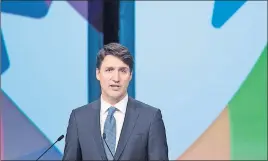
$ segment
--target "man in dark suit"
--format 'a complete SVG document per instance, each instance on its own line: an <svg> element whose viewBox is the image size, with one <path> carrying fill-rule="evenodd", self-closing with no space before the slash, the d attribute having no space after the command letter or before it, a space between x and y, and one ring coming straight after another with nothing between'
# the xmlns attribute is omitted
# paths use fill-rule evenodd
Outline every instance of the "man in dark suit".
<svg viewBox="0 0 268 161"><path fill-rule="evenodd" d="M117 43L111 43L104 46L98 53L97 59L96 78L100 81L101 89L101 95L99 99L91 103L73 110L71 113L67 130L63 160L148 160L168 160L168 150L165 127L163 121L161 111L158 109L129 97L127 93L128 84L132 78L133 63L133 59L127 48Z"/></svg>

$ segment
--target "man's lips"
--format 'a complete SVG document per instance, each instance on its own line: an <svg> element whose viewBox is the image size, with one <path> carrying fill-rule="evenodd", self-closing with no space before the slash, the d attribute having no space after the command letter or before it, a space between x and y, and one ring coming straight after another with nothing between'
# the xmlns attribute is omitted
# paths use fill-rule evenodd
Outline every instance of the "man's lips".
<svg viewBox="0 0 268 161"><path fill-rule="evenodd" d="M120 85L110 85L110 87L120 87Z"/></svg>

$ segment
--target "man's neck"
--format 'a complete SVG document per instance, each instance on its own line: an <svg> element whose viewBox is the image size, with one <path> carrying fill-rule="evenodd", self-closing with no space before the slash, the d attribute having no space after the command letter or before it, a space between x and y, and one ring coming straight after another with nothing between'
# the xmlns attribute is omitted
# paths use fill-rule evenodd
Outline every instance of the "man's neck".
<svg viewBox="0 0 268 161"><path fill-rule="evenodd" d="M126 92L125 94L120 97L121 98L116 99L102 95L101 98L102 96L103 100L112 105L112 106L116 104L122 100L127 94Z"/></svg>

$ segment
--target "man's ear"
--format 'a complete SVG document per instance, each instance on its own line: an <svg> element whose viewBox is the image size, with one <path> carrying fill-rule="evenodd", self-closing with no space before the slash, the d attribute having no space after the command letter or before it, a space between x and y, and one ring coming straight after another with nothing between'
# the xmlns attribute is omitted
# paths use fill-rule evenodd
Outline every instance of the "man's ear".
<svg viewBox="0 0 268 161"><path fill-rule="evenodd" d="M99 80L100 80L100 71L97 67L96 69L96 79Z"/></svg>
<svg viewBox="0 0 268 161"><path fill-rule="evenodd" d="M130 75L129 81L133 80L132 79L133 72L131 70Z"/></svg>

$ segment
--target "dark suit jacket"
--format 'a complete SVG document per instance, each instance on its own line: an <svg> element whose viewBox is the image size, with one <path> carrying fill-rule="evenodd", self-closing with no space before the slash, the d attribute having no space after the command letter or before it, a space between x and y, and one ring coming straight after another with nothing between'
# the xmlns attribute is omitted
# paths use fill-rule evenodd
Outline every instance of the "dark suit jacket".
<svg viewBox="0 0 268 161"><path fill-rule="evenodd" d="M168 148L166 138L166 134L161 112L159 109L155 108L129 97L124 121L116 152L114 156L115 160L168 160ZM84 106L73 110L70 116L69 123L66 136L63 160L107 160L100 130L100 100L96 101Z"/></svg>

